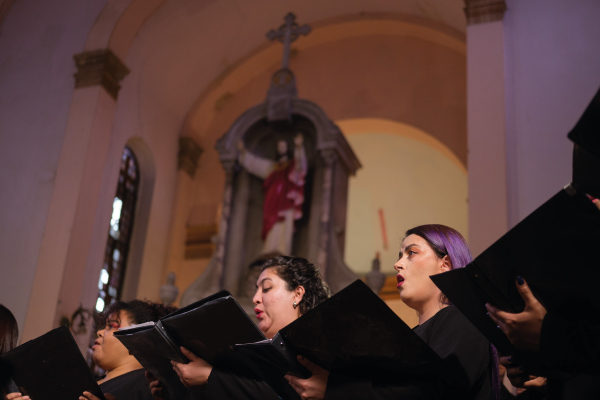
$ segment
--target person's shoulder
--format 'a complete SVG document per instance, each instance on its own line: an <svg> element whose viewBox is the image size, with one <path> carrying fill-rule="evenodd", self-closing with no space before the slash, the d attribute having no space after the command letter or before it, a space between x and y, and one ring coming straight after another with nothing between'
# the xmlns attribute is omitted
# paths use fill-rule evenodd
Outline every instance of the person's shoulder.
<svg viewBox="0 0 600 400"><path fill-rule="evenodd" d="M451 304L449 305L448 305L438 312L439 317L437 318L444 319L460 319L465 318L463 314L459 311L457 307Z"/></svg>
<svg viewBox="0 0 600 400"><path fill-rule="evenodd" d="M437 319L436 323L440 325L445 325L449 327L462 330L471 331L479 333L477 329L464 315L460 310L453 305L449 305L438 312Z"/></svg>
<svg viewBox="0 0 600 400"><path fill-rule="evenodd" d="M440 324L445 325L448 329L460 332L461 337L467 340L474 341L478 341L487 346L489 342L485 337L462 313L458 308L453 305L449 305L444 309L445 311L440 317Z"/></svg>

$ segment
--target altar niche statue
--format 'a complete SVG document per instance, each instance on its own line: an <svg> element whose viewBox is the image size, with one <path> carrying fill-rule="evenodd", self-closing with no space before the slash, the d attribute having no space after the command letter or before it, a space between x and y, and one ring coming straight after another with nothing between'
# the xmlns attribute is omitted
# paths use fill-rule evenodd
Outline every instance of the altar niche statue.
<svg viewBox="0 0 600 400"><path fill-rule="evenodd" d="M263 223L261 235L264 245L261 254L276 253L284 255L291 255L295 221L302 219L302 206L304 202L304 188L307 171L307 163L303 135L299 132L294 138L293 158L291 159L287 141L281 139L277 143L277 161L261 158L247 151L242 141L238 141L238 162L250 173L264 180L263 185L264 196L263 211Z"/></svg>

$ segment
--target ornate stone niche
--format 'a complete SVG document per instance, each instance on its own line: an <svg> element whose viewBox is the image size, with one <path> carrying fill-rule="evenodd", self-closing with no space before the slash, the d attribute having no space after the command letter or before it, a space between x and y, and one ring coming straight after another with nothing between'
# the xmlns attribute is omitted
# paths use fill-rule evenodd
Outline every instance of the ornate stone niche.
<svg viewBox="0 0 600 400"><path fill-rule="evenodd" d="M358 277L344 264L343 256L344 252L349 176L354 175L361 165L339 128L332 122L318 105L305 99L298 99L293 73L285 66L275 73L265 102L249 109L239 117L217 143L216 147L226 176L221 215L215 251L205 271L184 293L181 302L182 307L223 288L228 290L251 309L250 302L260 264L260 259L267 256L261 253L263 243L260 234L262 228L263 196L262 181L248 172L238 164L238 142L242 141L247 151L264 158L275 159L277 142L284 139L292 149L294 136L298 131L303 134L308 168L305 187L305 201L303 205L303 217L296 222L291 255L303 257L317 264L333 292L337 292ZM290 79L280 79L284 75Z"/></svg>

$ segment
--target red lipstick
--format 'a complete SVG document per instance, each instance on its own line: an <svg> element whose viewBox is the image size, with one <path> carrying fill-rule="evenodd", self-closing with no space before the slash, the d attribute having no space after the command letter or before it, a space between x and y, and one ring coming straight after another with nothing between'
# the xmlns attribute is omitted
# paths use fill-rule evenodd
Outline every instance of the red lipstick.
<svg viewBox="0 0 600 400"><path fill-rule="evenodd" d="M397 282L398 282L396 287L397 287L398 290L402 285L404 281L404 277L402 275L398 274L397 277Z"/></svg>
<svg viewBox="0 0 600 400"><path fill-rule="evenodd" d="M254 311L256 315L257 318L260 318L262 315L263 314L263 310L257 309L259 308L255 308Z"/></svg>

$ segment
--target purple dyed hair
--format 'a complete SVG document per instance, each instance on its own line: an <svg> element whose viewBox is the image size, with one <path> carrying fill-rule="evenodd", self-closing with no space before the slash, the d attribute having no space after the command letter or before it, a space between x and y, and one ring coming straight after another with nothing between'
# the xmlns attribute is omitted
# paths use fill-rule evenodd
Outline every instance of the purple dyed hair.
<svg viewBox="0 0 600 400"><path fill-rule="evenodd" d="M466 241L460 233L454 229L440 224L429 224L415 227L406 231L406 237L412 234L416 235L424 239L440 259L447 255L451 261L452 269L463 268L472 261L472 256L470 250ZM496 348L490 343L490 351L492 375L492 399L500 399L500 380L498 368L498 357ZM439 297L442 304L451 304L446 296L442 293Z"/></svg>
<svg viewBox="0 0 600 400"><path fill-rule="evenodd" d="M462 268L472 261L472 256L470 250L466 241L460 233L454 229L443 225L435 224L428 224L415 227L406 231L406 236L413 234L417 235L425 239L439 258L442 258L447 255L452 263L452 269Z"/></svg>

